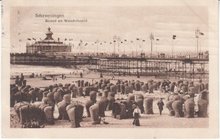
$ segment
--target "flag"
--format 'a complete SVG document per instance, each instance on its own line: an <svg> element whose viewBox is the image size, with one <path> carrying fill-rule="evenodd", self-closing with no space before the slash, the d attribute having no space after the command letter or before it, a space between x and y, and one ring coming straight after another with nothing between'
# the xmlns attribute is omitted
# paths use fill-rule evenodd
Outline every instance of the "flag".
<svg viewBox="0 0 220 140"><path fill-rule="evenodd" d="M200 32L200 35L204 35L204 33Z"/></svg>
<svg viewBox="0 0 220 140"><path fill-rule="evenodd" d="M150 36L150 40L154 40L154 36L151 32Z"/></svg>
<svg viewBox="0 0 220 140"><path fill-rule="evenodd" d="M173 37L174 41L176 39L176 35L173 35L172 39Z"/></svg>
<svg viewBox="0 0 220 140"><path fill-rule="evenodd" d="M198 38L199 38L199 35L204 35L204 33L203 32L199 32L201 31L197 28L195 31L195 37Z"/></svg>
<svg viewBox="0 0 220 140"><path fill-rule="evenodd" d="M96 40L98 41L95 41L95 45L96 44L100 41Z"/></svg>

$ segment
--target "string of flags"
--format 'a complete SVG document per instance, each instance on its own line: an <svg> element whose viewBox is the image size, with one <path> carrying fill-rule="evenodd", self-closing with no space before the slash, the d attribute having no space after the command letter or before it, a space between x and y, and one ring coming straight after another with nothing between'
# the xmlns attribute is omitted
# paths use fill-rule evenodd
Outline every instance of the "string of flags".
<svg viewBox="0 0 220 140"><path fill-rule="evenodd" d="M137 38L132 40L124 39L120 39L120 37L114 36L112 41L101 41L97 40L94 42L85 42L82 40L79 41L78 46L83 46L96 45L100 45L100 46L109 44L111 45L115 45L115 43L122 43L120 44L127 43L141 42L145 43L146 41L146 39ZM152 33L150 33L149 38L152 41L156 40L155 41L157 42L161 40L159 38L155 38L154 34ZM205 34L198 29L196 29L195 31L195 35L197 39L199 37L197 36L203 35ZM73 38L65 38L62 40L66 41L75 42ZM27 38L28 41L37 41L37 39L35 38ZM175 40L177 37L177 35L172 35L172 39ZM60 42L60 40L62 39L58 38L58 42ZM19 42L22 42L22 39L19 39ZM41 38L38 40L42 40Z"/></svg>
<svg viewBox="0 0 220 140"><path fill-rule="evenodd" d="M82 46L80 45L84 44L84 46L93 45L97 44L96 45L112 44L113 44L117 42L122 44L125 43L134 43L134 40L130 40L124 39L123 41L119 41L115 40L109 42L105 41L102 42L98 41L92 42L88 43L90 42L85 42L82 40L79 41L78 46ZM143 43L147 41L144 39L136 38L136 41L142 41ZM37 41L37 39L35 38L27 38L28 41ZM74 41L71 37L71 39L64 38L64 41L71 41L75 42ZM173 35L173 39L177 38L175 37L177 36ZM61 39L59 38L57 40L59 43ZM157 38L156 41L157 41L161 40ZM39 38L40 41L43 41L41 40L43 39ZM154 37L151 37L151 39L153 38L154 40ZM20 38L19 41L22 41Z"/></svg>

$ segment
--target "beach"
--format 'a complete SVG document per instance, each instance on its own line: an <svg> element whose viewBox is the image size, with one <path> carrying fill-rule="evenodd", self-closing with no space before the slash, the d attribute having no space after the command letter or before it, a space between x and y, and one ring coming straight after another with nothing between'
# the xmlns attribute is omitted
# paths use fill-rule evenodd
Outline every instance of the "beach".
<svg viewBox="0 0 220 140"><path fill-rule="evenodd" d="M131 127L140 128L207 128L209 125L209 118L176 118L173 116L169 116L168 109L164 106L163 114L159 116L159 111L157 105L157 101L161 98L165 98L164 102L166 105L166 98L168 94L162 93L159 91L154 91L153 95L147 93L143 95L146 97L153 97L154 99L153 104L153 108L154 114L150 115L146 114L141 114L140 122L142 126L136 127L132 125L133 119L124 119L120 120L112 117L111 111L105 111L106 115L105 120L110 124L104 125L106 124L100 124L92 125L91 118L85 117L81 123L81 128L91 128L95 127L106 128L133 128ZM90 71L89 73L84 73L82 78L77 74L65 74L66 78L62 79L60 75L56 77L58 79L54 81L52 80L43 80L40 77L36 78L30 78L26 77L27 85L30 85L32 87L38 87L43 89L45 87L51 85L62 83L62 84L73 83L77 84L76 81L81 80L92 82L100 81L100 76L98 73ZM138 80L142 82L146 82L151 79L160 81L164 79L155 79L155 77L142 77L138 78L135 76L116 76L110 81L115 84L118 79L123 80ZM54 125L46 125L45 128L70 128L70 122L62 120L56 120ZM11 108L11 127L19 127L18 119L15 113L13 108ZM79 97L81 98L71 99L80 101L84 103L90 98L88 97ZM113 76L105 74L102 76L107 79L111 79ZM84 107L84 112L83 116L86 116L86 112ZM116 99L121 96L116 94ZM11 79L11 83L14 83L14 79ZM171 79L175 81L179 79ZM127 97L122 97L125 98Z"/></svg>

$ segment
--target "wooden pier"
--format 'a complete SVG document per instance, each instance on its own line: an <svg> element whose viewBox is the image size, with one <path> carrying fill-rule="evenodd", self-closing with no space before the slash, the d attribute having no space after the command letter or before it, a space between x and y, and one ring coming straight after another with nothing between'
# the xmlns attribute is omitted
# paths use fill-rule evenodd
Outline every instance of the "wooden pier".
<svg viewBox="0 0 220 140"><path fill-rule="evenodd" d="M11 64L35 65L46 65L57 66L68 67L82 65L86 65L90 69L102 73L107 73L117 75L124 75L124 76L128 75L147 76L164 77L184 78L191 79L208 79L209 69L209 61L208 57L142 57L144 56L136 57L122 57L116 56L118 57L100 56L64 56L60 57L56 56L49 56L41 54L11 54Z"/></svg>
<svg viewBox="0 0 220 140"><path fill-rule="evenodd" d="M101 72L111 72L115 74L122 75L133 75L148 76L169 77L184 78L188 78L192 79L197 78L208 78L208 61L210 61L206 58L134 58L130 57L124 58L109 57L107 58L99 59L98 64L98 68L97 70Z"/></svg>

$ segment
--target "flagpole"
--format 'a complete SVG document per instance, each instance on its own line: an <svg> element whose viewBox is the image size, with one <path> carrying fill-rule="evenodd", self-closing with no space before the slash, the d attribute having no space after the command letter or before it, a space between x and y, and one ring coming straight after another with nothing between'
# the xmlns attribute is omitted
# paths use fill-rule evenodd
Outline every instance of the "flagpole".
<svg viewBox="0 0 220 140"><path fill-rule="evenodd" d="M175 45L173 43L174 39L172 39L172 58L173 56L173 50L174 52L173 48L174 49L173 45Z"/></svg>
<svg viewBox="0 0 220 140"><path fill-rule="evenodd" d="M98 56L98 42L97 45L97 53L96 53Z"/></svg>
<svg viewBox="0 0 220 140"><path fill-rule="evenodd" d="M153 45L153 43L154 37L152 33L150 34L151 46L151 52L150 56L152 57Z"/></svg>
<svg viewBox="0 0 220 140"><path fill-rule="evenodd" d="M138 45L136 48L136 58L138 55L138 49L137 51ZM137 37L136 41L137 39L137 45L139 40Z"/></svg>
<svg viewBox="0 0 220 140"><path fill-rule="evenodd" d="M196 52L198 56L198 51L199 53L198 49L199 45L198 47L199 35L199 29L197 28L195 32L196 42Z"/></svg>
<svg viewBox="0 0 220 140"><path fill-rule="evenodd" d="M151 55L150 55L152 58L152 45L153 47L152 42L152 38L151 40Z"/></svg>
<svg viewBox="0 0 220 140"><path fill-rule="evenodd" d="M114 49L114 56L116 52L116 44L117 36L115 34L113 37Z"/></svg>
<svg viewBox="0 0 220 140"><path fill-rule="evenodd" d="M113 49L114 52L113 52L115 56L115 44L116 41L114 39L113 43L114 41L114 51Z"/></svg>
<svg viewBox="0 0 220 140"><path fill-rule="evenodd" d="M198 50L199 44L198 46L199 38L197 35L196 39L197 37L197 56L199 52Z"/></svg>

